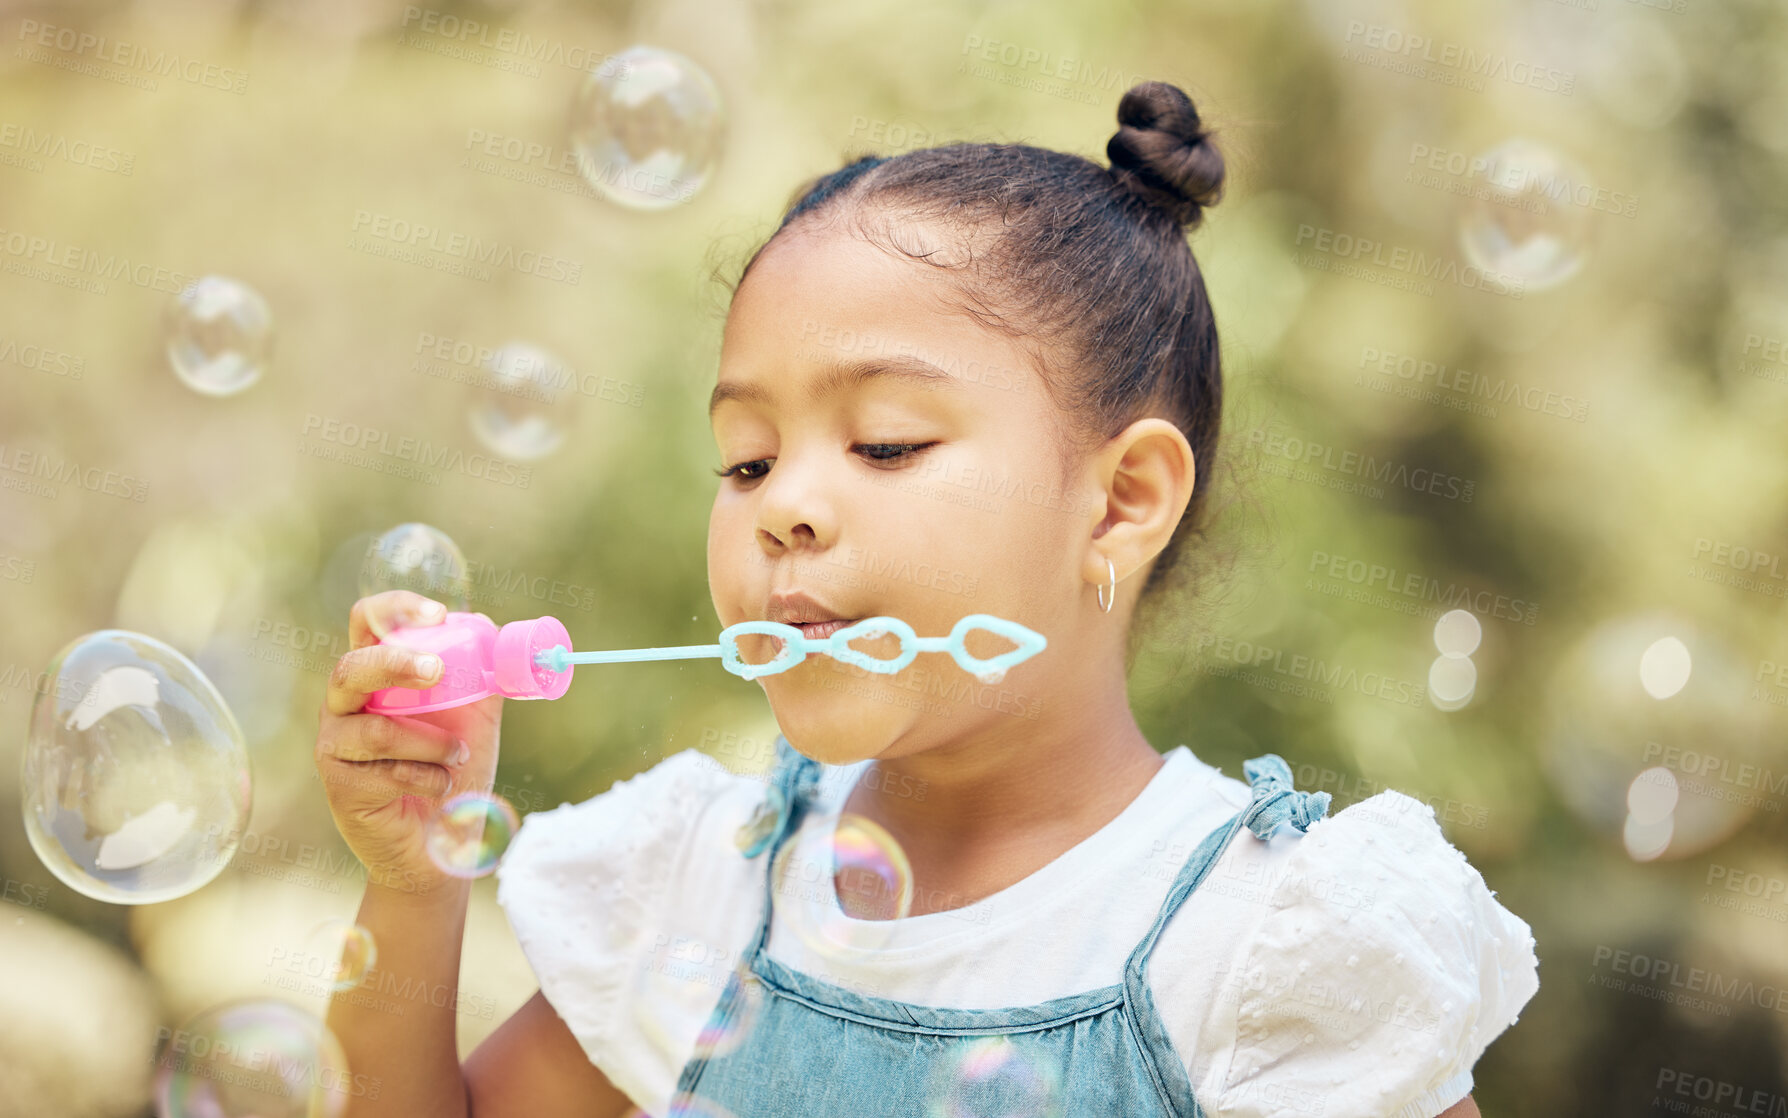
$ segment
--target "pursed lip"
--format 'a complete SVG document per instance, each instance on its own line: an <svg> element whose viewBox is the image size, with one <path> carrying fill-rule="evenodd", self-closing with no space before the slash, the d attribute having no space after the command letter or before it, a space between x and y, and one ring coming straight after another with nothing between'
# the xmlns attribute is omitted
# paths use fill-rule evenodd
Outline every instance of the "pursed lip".
<svg viewBox="0 0 1788 1118"><path fill-rule="evenodd" d="M830 637L835 633L855 622L846 618L826 621L805 623L797 623L805 638L812 640L823 640Z"/></svg>
<svg viewBox="0 0 1788 1118"><path fill-rule="evenodd" d="M849 621L854 619L802 591L771 594L764 611L764 620L800 626L837 621Z"/></svg>

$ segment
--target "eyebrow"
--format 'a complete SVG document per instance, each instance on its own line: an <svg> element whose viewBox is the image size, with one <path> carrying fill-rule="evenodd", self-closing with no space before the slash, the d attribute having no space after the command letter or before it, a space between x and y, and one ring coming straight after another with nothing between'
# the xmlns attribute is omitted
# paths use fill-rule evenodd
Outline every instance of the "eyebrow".
<svg viewBox="0 0 1788 1118"><path fill-rule="evenodd" d="M873 379L892 377L904 382L931 387L958 389L963 387L959 380L939 367L916 357L899 355L848 363L835 362L811 384L806 396L808 402L813 403L847 388L853 388ZM774 403L773 393L763 385L723 382L716 385L710 399L709 414L711 419L721 404L730 400L770 405Z"/></svg>

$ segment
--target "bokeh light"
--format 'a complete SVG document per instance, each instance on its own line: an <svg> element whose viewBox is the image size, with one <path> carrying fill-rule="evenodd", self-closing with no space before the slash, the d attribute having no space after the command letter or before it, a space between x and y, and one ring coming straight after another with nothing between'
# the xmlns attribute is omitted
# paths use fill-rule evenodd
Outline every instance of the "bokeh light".
<svg viewBox="0 0 1788 1118"><path fill-rule="evenodd" d="M1705 851L1730 836L1756 809L1762 798L1732 785L1731 774L1766 770L1773 740L1768 730L1768 708L1753 697L1749 675L1738 655L1715 635L1681 618L1657 612L1610 619L1583 635L1565 652L1551 678L1544 712L1543 763L1559 794L1584 822L1622 841L1635 859L1681 858Z"/></svg>

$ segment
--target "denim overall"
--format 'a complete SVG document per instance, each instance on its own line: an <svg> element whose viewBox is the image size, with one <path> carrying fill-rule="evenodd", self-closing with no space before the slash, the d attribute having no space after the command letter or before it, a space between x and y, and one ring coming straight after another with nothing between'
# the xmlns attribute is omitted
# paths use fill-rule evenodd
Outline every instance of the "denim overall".
<svg viewBox="0 0 1788 1118"><path fill-rule="evenodd" d="M766 800L739 835L748 858L767 850L764 916L703 1033L724 1036L749 994L755 1007L748 1030L734 1049L711 1055L698 1051L682 1069L670 1118L728 1114L741 1118L969 1118L1202 1118L1203 1112L1152 999L1147 977L1148 954L1169 918L1207 875L1233 836L1244 826L1263 840L1286 821L1302 831L1326 813L1330 795L1294 791L1287 763L1271 753L1243 764L1253 793L1250 805L1210 832L1183 864L1152 925L1127 958L1122 982L1030 1005L998 1009L958 1009L903 1003L865 995L800 973L771 958L766 949L771 917L771 863L811 802L822 766L796 752L780 734Z"/></svg>

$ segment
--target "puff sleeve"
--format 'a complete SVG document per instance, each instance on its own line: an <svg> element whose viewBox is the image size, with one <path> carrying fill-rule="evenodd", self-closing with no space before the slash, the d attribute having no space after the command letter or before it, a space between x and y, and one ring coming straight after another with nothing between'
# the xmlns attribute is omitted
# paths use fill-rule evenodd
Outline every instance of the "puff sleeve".
<svg viewBox="0 0 1788 1118"><path fill-rule="evenodd" d="M730 772L707 755L687 749L585 801L527 815L499 865L497 897L546 997L592 1061L622 1091L649 1114L666 1112L679 1074L761 914L761 881L731 839L765 791L762 781Z"/></svg>
<svg viewBox="0 0 1788 1118"><path fill-rule="evenodd" d="M1471 1092L1473 1064L1538 990L1537 963L1530 927L1498 902L1478 871L1444 838L1430 806L1401 793L1387 790L1311 826L1286 861L1284 882L1248 943L1238 972L1233 1045L1219 1098L1205 1101L1215 1113L1240 1118L1433 1118Z"/></svg>

